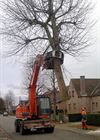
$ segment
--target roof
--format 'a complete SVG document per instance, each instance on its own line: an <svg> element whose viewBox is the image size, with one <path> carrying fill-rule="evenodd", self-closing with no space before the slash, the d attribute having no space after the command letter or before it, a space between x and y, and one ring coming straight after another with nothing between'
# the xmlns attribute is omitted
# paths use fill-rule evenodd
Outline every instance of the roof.
<svg viewBox="0 0 100 140"><path fill-rule="evenodd" d="M100 96L100 81L92 92L91 95L92 96Z"/></svg>
<svg viewBox="0 0 100 140"><path fill-rule="evenodd" d="M100 79L85 79L85 91L86 91L86 96L100 96ZM71 79L72 82L77 92L78 96L82 96L80 95L80 79ZM96 90L97 90L97 91ZM96 91L96 92L95 91Z"/></svg>

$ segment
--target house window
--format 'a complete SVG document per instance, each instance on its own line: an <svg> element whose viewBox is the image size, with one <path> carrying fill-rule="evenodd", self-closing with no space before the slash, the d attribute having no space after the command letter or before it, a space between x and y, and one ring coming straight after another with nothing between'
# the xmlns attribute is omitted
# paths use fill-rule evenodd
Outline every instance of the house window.
<svg viewBox="0 0 100 140"><path fill-rule="evenodd" d="M69 113L71 110L71 104L68 104Z"/></svg>
<svg viewBox="0 0 100 140"><path fill-rule="evenodd" d="M95 109L95 104L96 103L92 102L92 110L94 113Z"/></svg>
<svg viewBox="0 0 100 140"><path fill-rule="evenodd" d="M76 110L76 103L73 104L73 109Z"/></svg>
<svg viewBox="0 0 100 140"><path fill-rule="evenodd" d="M74 90L72 90L72 97L74 97Z"/></svg>
<svg viewBox="0 0 100 140"><path fill-rule="evenodd" d="M98 107L98 103L96 101L96 109Z"/></svg>

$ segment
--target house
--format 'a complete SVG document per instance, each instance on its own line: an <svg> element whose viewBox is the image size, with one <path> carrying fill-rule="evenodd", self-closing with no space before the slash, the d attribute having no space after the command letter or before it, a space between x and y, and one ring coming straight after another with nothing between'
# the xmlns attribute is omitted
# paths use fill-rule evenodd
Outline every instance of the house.
<svg viewBox="0 0 100 140"><path fill-rule="evenodd" d="M68 86L66 87L68 92L68 94L70 97L70 99L66 101L63 101L61 100L59 92L57 92L55 96L56 96L56 105L58 109L62 110L66 113L67 111L67 114L71 114L80 113L82 107L86 107L87 111L87 112L92 113L100 113L100 79L91 79L93 78L86 79L85 76L80 76L80 78L78 79L71 79ZM52 93L51 95L52 103L53 101L53 97L54 97Z"/></svg>
<svg viewBox="0 0 100 140"><path fill-rule="evenodd" d="M70 95L70 100L66 101L67 107L67 113L69 114L76 113L80 113L82 107L86 107L87 111L87 112L91 113L95 113L100 112L100 79L85 79L85 76L80 76L80 79L71 79L69 84L68 93L69 97Z"/></svg>

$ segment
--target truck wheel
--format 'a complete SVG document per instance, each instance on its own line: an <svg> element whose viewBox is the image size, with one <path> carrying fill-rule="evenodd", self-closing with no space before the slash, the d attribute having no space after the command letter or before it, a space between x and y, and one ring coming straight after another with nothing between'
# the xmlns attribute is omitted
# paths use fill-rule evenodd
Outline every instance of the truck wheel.
<svg viewBox="0 0 100 140"><path fill-rule="evenodd" d="M49 133L53 133L54 131L54 127L50 128L49 129Z"/></svg>
<svg viewBox="0 0 100 140"><path fill-rule="evenodd" d="M19 123L16 119L15 124L15 132L20 132Z"/></svg>
<svg viewBox="0 0 100 140"><path fill-rule="evenodd" d="M48 133L53 133L54 131L54 127L49 128L45 129L45 132Z"/></svg>
<svg viewBox="0 0 100 140"><path fill-rule="evenodd" d="M19 126L15 125L15 130L16 134L18 132L20 132Z"/></svg>
<svg viewBox="0 0 100 140"><path fill-rule="evenodd" d="M26 134L25 131L25 130L22 124L20 126L20 134L22 135Z"/></svg>

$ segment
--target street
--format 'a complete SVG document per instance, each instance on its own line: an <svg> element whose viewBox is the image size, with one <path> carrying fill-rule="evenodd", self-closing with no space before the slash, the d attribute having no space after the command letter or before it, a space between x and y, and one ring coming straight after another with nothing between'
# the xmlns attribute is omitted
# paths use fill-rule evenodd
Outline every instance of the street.
<svg viewBox="0 0 100 140"><path fill-rule="evenodd" d="M30 134L22 136L18 133L15 133L14 128L14 123L15 117L11 116L3 117L1 114L0 116L0 125L8 134L12 139L13 140L34 140L32 139L37 140L41 140L39 139L44 140L97 140L99 139L95 139L97 138L93 136L80 134L69 131L56 128L55 129L54 133L52 134Z"/></svg>

